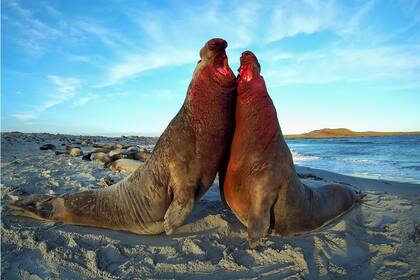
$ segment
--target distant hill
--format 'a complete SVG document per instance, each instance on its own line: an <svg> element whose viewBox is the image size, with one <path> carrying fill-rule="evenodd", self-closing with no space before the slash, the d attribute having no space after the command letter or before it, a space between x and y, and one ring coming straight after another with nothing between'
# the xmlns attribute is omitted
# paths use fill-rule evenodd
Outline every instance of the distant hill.
<svg viewBox="0 0 420 280"><path fill-rule="evenodd" d="M316 130L306 133L285 135L285 138L291 139L304 138L328 138L351 137L362 137L383 136L407 136L420 135L420 131L412 132L378 132L374 131L360 132L353 131L345 128L329 129L331 128L323 128L325 129Z"/></svg>

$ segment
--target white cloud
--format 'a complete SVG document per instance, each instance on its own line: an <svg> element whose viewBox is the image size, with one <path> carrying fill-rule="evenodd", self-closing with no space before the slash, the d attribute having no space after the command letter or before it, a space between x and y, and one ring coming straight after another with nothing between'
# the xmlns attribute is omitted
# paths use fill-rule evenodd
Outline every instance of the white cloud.
<svg viewBox="0 0 420 280"><path fill-rule="evenodd" d="M98 98L110 98L114 96L118 95L118 93L114 94L104 94L98 95L100 94L94 94L90 93L86 95L78 98L75 98L73 105L77 107L79 106L83 106L89 102Z"/></svg>
<svg viewBox="0 0 420 280"><path fill-rule="evenodd" d="M40 53L44 51L41 45L40 41L45 41L61 37L65 34L60 30L50 26L39 19L29 10L22 7L19 1L13 0L7 2L8 6L16 12L19 17L20 18L16 20L8 16L4 18L13 25L17 26L24 36L20 36L16 41L19 45L20 44L23 50L28 51L32 53Z"/></svg>
<svg viewBox="0 0 420 280"><path fill-rule="evenodd" d="M107 56L99 62L98 57L104 57L103 53L87 54L70 54L66 57L73 61L88 62L103 70L96 76L102 76L102 83L94 87L110 87L136 77L146 71L150 71L170 66L177 66L196 62L198 58L198 50L209 37L221 37L228 40L231 62L237 61L241 51L247 48L257 48L268 50L266 54L261 55L263 73L270 82L270 86L293 84L325 84L342 80L351 81L397 79L412 82L419 70L418 47L410 46L379 47L372 43L368 46L359 44L365 39L373 37L371 26L366 24L370 12L377 7L374 0L353 4L345 4L331 0L321 1L312 0L300 1L286 0L267 5L262 4L258 1L211 1L198 5L179 5L168 10L164 8L159 10L121 7L122 11L127 13L127 20L138 27L138 31L127 34L116 26L108 26L99 23L107 21L82 18L72 19L64 18L65 14L46 4L42 8L55 18L61 19L57 25L53 27L36 18L36 13L24 8L17 0L11 0L9 4L24 20L5 18L21 29L28 28L29 36L22 39L21 45L39 52L43 50L40 41L61 37L65 40L78 38L93 45L92 40L104 47L108 48ZM299 51L276 49L273 43L300 34L312 34L326 30L335 33L334 43L319 51ZM55 86L55 93L47 96L46 100L35 107L35 112L39 113L44 111L74 97L75 93L81 85L81 81L75 78L68 78L51 75L49 79ZM93 95L85 95L72 103L76 106L81 106L94 99ZM407 13L413 13L415 5L409 4ZM352 40L359 35L361 40Z"/></svg>
<svg viewBox="0 0 420 280"><path fill-rule="evenodd" d="M345 25L344 25L337 31L342 35L354 35L354 33L357 33L361 31L360 28L362 21L374 7L375 3L375 1L373 0L372 0L364 2L365 3L358 7L355 13L350 16Z"/></svg>
<svg viewBox="0 0 420 280"><path fill-rule="evenodd" d="M147 53L142 55L134 53L126 55L126 57L120 62L110 66L107 82L99 86L99 87L112 85L126 79L134 77L143 72L167 66L172 66L195 62L199 58L197 52L191 50L179 51L175 49L169 49Z"/></svg>
<svg viewBox="0 0 420 280"><path fill-rule="evenodd" d="M48 78L54 86L53 93L47 95L47 99L40 103L33 106L33 110L31 112L19 113L15 114L12 116L22 121L26 121L36 119L38 115L49 109L62 103L67 100L72 98L82 83L81 80L73 77L63 77L55 75L49 75Z"/></svg>
<svg viewBox="0 0 420 280"><path fill-rule="evenodd" d="M288 37L294 36L301 33L311 34L312 33L321 31L334 25L337 21L334 21L336 15L334 12L335 10L334 1L308 1L304 2L296 1L282 1L272 11L267 30L265 41L267 43L281 40Z"/></svg>
<svg viewBox="0 0 420 280"><path fill-rule="evenodd" d="M55 75L49 75L48 77L50 80L55 86L55 91L57 92L60 99L66 99L73 96L74 93L77 88L81 84L81 80L78 79L73 77L62 77Z"/></svg>
<svg viewBox="0 0 420 280"><path fill-rule="evenodd" d="M78 28L78 29L95 37L103 43L117 51L127 47L134 48L131 40L123 36L122 33L117 31L86 20L80 20L70 23Z"/></svg>
<svg viewBox="0 0 420 280"><path fill-rule="evenodd" d="M36 119L36 116L31 114L25 113L21 113L19 114L13 114L12 116L21 121L25 122Z"/></svg>
<svg viewBox="0 0 420 280"><path fill-rule="evenodd" d="M351 81L356 82L371 81L379 81L388 82L394 80L403 83L413 84L420 71L420 58L417 54L420 50L420 46L379 47L365 48L359 48L338 46L331 49L307 53L292 61L292 65L280 65L277 63L268 64L262 73L271 87L295 84L326 84L337 81Z"/></svg>
<svg viewBox="0 0 420 280"><path fill-rule="evenodd" d="M221 4L217 1L211 1L204 5L190 6L178 6L176 18L169 12L164 10L143 12L136 10L127 11L129 17L134 18L137 25L143 33L142 48L128 51L120 49L122 54L116 62L110 63L106 81L97 87L110 86L138 76L143 72L170 66L176 66L196 62L199 58L199 50L210 37L221 37L226 39L230 42L229 49L243 48L252 44L256 31L255 23L258 18L258 12L261 8L259 3L250 1L239 4Z"/></svg>
<svg viewBox="0 0 420 280"><path fill-rule="evenodd" d="M63 14L52 6L46 3L42 3L42 5L46 10L49 14L57 18L61 18L63 15Z"/></svg>
<svg viewBox="0 0 420 280"><path fill-rule="evenodd" d="M62 77L55 75L49 75L48 78L53 83L55 87L52 94L49 94L47 99L42 103L36 106L35 107L35 111L39 113L43 112L48 109L57 105L58 105L74 96L77 89L81 84L81 80L73 77Z"/></svg>

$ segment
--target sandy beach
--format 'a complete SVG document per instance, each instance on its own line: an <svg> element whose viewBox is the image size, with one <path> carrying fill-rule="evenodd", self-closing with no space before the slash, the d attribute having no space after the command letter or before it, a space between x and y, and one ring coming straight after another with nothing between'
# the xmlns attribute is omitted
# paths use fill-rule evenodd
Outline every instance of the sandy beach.
<svg viewBox="0 0 420 280"><path fill-rule="evenodd" d="M323 184L336 182L354 186L367 193L366 199L346 214L325 227L310 233L294 237L268 236L256 249L250 249L246 239L246 229L221 201L217 181L201 200L197 203L187 221L173 236L144 236L109 230L43 222L21 217L7 215L6 203L33 194L45 194L60 195L64 193L106 187L105 178L118 182L129 174L113 172L101 164L64 154L58 155L52 150L39 150L40 146L47 143L53 144L59 149L63 149L61 144L73 144L78 140L87 140L91 142L132 144L148 149L153 149L154 138L123 138L89 137L43 134L3 133L1 139L1 279L8 279L171 279L333 279L420 279L420 185L359 178L298 166L297 170L302 180L309 185L316 187ZM85 152L92 150L93 145L80 147Z"/></svg>

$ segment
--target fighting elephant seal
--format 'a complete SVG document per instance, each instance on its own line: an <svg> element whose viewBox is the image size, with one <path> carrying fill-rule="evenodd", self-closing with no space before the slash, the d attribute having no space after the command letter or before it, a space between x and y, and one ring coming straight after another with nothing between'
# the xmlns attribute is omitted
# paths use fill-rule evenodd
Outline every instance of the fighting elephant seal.
<svg viewBox="0 0 420 280"><path fill-rule="evenodd" d="M230 142L234 123L234 110L236 95L236 79L228 64L228 60L225 51L227 44L223 39L211 39L200 51L201 59L195 69L183 106L160 137L151 156L146 162L143 168L138 169L121 182L103 189L67 194L57 197L43 195L20 200L10 205L13 214L28 216L39 219L62 221L66 223L128 231L141 234L157 234L163 231L170 234L183 223L196 201L206 192L213 182Z"/></svg>
<svg viewBox="0 0 420 280"><path fill-rule="evenodd" d="M248 238L251 245L255 245L258 241L268 233L271 224L276 233L284 236L298 234L318 228L352 207L362 196L360 192L344 185L333 184L313 189L303 184L299 179L295 170L291 153L285 141L280 128L275 108L267 92L264 80L260 73L260 66L256 57L252 52L247 51L242 54L238 78L236 112L235 120L236 124L227 169L222 179L221 190L223 198L241 222L248 227Z"/></svg>

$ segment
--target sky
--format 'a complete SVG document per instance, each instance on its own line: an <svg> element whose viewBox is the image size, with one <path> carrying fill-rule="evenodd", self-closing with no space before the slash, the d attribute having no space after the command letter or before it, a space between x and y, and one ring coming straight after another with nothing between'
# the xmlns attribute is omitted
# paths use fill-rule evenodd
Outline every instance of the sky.
<svg viewBox="0 0 420 280"><path fill-rule="evenodd" d="M276 108L283 134L300 133L322 128L347 128L357 131L420 131L420 0L336 1L323 0L289 1L147 1L125 0L92 1L78 0L67 1L51 0L2 0L1 6L1 131L65 133L91 135L159 135L182 106L201 48L207 40L216 37L224 38L229 44L227 51L231 68L236 74L241 53L246 50L252 50L260 61L261 71Z"/></svg>

